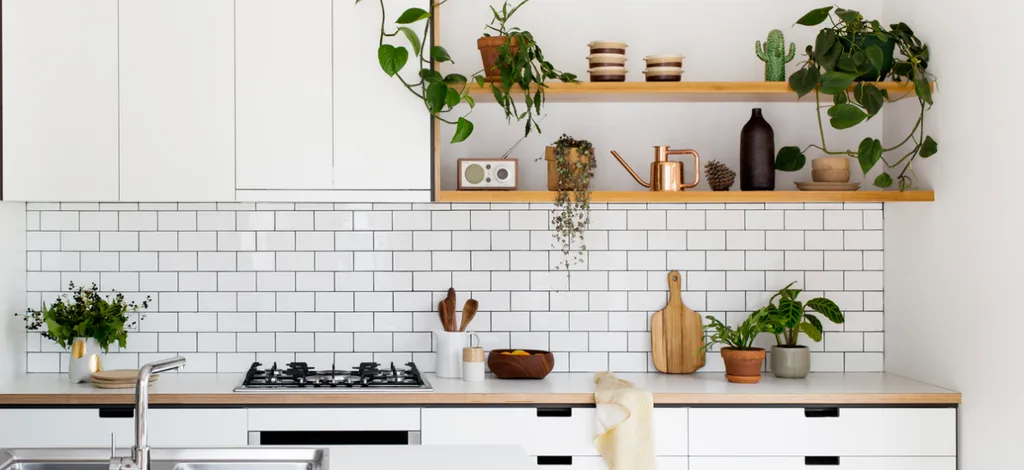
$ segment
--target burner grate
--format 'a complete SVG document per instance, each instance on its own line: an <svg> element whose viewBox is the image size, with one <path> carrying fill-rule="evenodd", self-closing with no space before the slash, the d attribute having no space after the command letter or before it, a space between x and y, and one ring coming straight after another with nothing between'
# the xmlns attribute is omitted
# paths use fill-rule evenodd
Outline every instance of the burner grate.
<svg viewBox="0 0 1024 470"><path fill-rule="evenodd" d="M386 368L375 362L364 362L349 370L340 370L332 363L330 370L318 370L304 362L290 362L282 369L274 362L268 370L260 362L254 362L246 373L242 384L234 391L317 391L328 392L335 391L364 392L431 391L430 385L422 375L414 363L407 363L404 368L396 367L393 362Z"/></svg>

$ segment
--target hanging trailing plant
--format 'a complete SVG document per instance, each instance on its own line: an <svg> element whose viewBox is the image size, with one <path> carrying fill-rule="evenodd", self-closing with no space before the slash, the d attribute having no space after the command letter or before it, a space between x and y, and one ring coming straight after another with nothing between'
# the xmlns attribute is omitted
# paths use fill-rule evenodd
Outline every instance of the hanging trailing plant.
<svg viewBox="0 0 1024 470"><path fill-rule="evenodd" d="M933 78L927 71L930 50L905 23L892 24L886 29L876 20L867 20L857 11L841 8L825 7L808 12L796 23L807 26L816 26L828 20L831 24L819 32L813 46L806 46L806 58L800 69L789 77L789 84L800 98L814 92L821 145L811 144L804 148L790 145L779 150L775 168L782 171L798 171L806 164L806 151L814 148L827 155L843 155L857 159L865 175L881 160L887 169L874 180L875 187L887 188L896 182L900 191L916 186L913 164L917 157L928 158L938 152L938 144L932 137L925 134L924 113L933 103L931 83ZM864 137L857 149L843 150L827 147L820 109L827 108L831 127L839 130L851 128L876 116L882 109L885 102L893 102L913 95L919 101L920 109L916 122L906 138L893 147L885 147L878 138ZM913 91L899 97L890 97L888 91L879 88L873 83L859 80L885 80L887 73L893 82L913 83ZM822 105L822 93L832 99L832 105ZM894 178L888 170L898 171ZM898 158L885 158L891 153Z"/></svg>
<svg viewBox="0 0 1024 470"><path fill-rule="evenodd" d="M564 134L554 143L555 151L555 167L558 177L558 186L552 220L555 246L560 247L563 257L562 265L567 271L573 266L580 263L586 250L584 235L590 224L590 201L591 197L590 186L597 165L593 146L589 141L576 139Z"/></svg>

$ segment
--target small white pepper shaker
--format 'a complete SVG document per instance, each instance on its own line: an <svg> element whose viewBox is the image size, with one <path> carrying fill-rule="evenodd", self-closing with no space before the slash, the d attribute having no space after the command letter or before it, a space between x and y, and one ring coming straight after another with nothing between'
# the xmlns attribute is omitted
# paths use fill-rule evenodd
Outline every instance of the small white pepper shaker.
<svg viewBox="0 0 1024 470"><path fill-rule="evenodd" d="M482 347L477 346L475 347L467 347L463 349L463 380L469 382L480 382L484 380L484 351Z"/></svg>

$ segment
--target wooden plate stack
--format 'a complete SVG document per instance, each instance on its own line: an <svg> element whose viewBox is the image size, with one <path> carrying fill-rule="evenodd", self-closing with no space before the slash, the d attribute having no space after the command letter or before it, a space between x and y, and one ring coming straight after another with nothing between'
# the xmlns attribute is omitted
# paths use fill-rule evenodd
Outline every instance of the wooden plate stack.
<svg viewBox="0 0 1024 470"><path fill-rule="evenodd" d="M621 82L625 81L627 71L625 67L627 44L622 42L608 41L594 41L589 44L590 50L590 54L588 57L590 78L592 82Z"/></svg>
<svg viewBox="0 0 1024 470"><path fill-rule="evenodd" d="M135 387L136 382L138 375L138 370L110 370L106 371L101 371L93 374L91 379L94 385L99 388L110 389L130 389ZM158 379L158 375L151 375L149 382L150 385Z"/></svg>

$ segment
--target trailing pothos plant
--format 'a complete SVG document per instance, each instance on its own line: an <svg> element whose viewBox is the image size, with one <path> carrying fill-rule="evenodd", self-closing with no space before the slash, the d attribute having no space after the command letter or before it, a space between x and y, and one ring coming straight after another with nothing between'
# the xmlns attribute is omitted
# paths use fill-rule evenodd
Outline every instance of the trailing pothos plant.
<svg viewBox="0 0 1024 470"><path fill-rule="evenodd" d="M927 72L929 49L904 22L885 28L876 20L867 20L857 11L835 7L825 7L808 12L796 23L807 26L817 26L827 21L831 23L819 32L813 45L806 48L806 61L802 62L802 67L789 78L789 84L800 98L814 92L821 144L810 144L803 149L796 146L783 147L777 154L776 169L783 171L797 171L806 164L806 151L814 148L828 155L841 155L856 158L865 175L881 160L887 169L874 180L875 187L888 188L896 181L901 191L916 186L913 164L917 157L927 158L937 153L938 143L924 132L924 113L933 103L931 83L933 76ZM885 102L892 102L915 95L920 105L920 113L908 136L895 146L885 148L879 138L865 137L855 150L843 150L827 147L820 110L827 107L831 126L839 130L851 128L877 115ZM913 83L913 92L894 97L871 82L855 82L863 74L882 70L886 57L878 43L894 43L899 52L893 59L891 81ZM832 101L832 105L822 105L822 94ZM888 172L895 169L898 173L894 176ZM891 152L895 157L886 158Z"/></svg>
<svg viewBox="0 0 1024 470"><path fill-rule="evenodd" d="M545 98L545 80L558 80L564 82L577 82L575 74L562 72L545 59L542 50L532 34L517 27L508 27L507 22L518 10L531 0L523 0L513 7L506 0L500 10L492 6L493 19L485 28L484 37L504 37L505 41L499 46L496 66L500 74L500 79L491 90L498 104L501 105L509 122L514 118L518 121L525 121L525 136L529 135L532 129L542 132L535 117L541 114ZM514 98L514 86L524 91L525 107L520 108ZM485 78L479 75L475 77L480 87L484 86Z"/></svg>
<svg viewBox="0 0 1024 470"><path fill-rule="evenodd" d="M597 164L593 146L589 141L576 139L564 134L555 143L555 166L558 177L558 186L552 220L554 235L554 242L560 247L563 257L562 265L568 271L572 266L581 262L586 248L584 234L590 223L590 201L591 197L590 186ZM572 150L576 150L577 158L572 158Z"/></svg>
<svg viewBox="0 0 1024 470"><path fill-rule="evenodd" d="M737 350L747 350L756 349L752 345L759 334L771 331L771 319L766 310L762 308L750 314L738 327L734 328L709 315L705 318L710 321L704 328L705 334L709 332L705 344L701 349L701 354L717 343Z"/></svg>
<svg viewBox="0 0 1024 470"><path fill-rule="evenodd" d="M388 76L397 78L410 92L422 100L429 113L445 123L455 125L456 129L451 142L456 143L464 141L473 133L474 125L467 118L475 106L475 101L469 93L471 88L465 85L475 78L483 79L478 75L468 78L464 75L455 73L442 76L438 71L432 69L432 60L440 63L449 62L454 63L446 49L438 44L428 48L428 40L432 26L431 13L420 8L408 8L395 21L394 30L387 29L387 11L383 0L379 0L381 15L381 24L378 45L378 58L381 68ZM417 78L409 81L399 73L409 64L410 58L419 70ZM385 43L385 38L397 37L401 34L408 42L413 54L405 47ZM450 117L460 103L468 104L469 109L456 118ZM418 22L423 22L422 35L412 28ZM442 5L447 0L438 0L434 7ZM363 0L355 0L356 5Z"/></svg>
<svg viewBox="0 0 1024 470"><path fill-rule="evenodd" d="M761 310L765 311L771 324L771 332L775 335L778 345L792 347L797 345L798 337L801 332L807 335L813 341L820 342L822 338L823 325L819 318L806 311L809 309L820 314L830 321L836 324L842 324L845 320L843 313L833 301L823 297L813 298L804 303L797 300L801 290L791 288L795 282L789 284L772 296L767 305ZM773 304L778 298L778 304Z"/></svg>
<svg viewBox="0 0 1024 470"><path fill-rule="evenodd" d="M65 295L57 298L54 303L39 310L28 309L23 316L27 330L38 331L46 327L41 334L44 338L50 339L66 350L77 337L93 338L105 352L109 351L109 345L116 343L121 347L126 347L127 331L133 328L145 316L137 310L148 308L150 297L138 304L134 302L126 302L123 294L117 293L112 299L101 296L96 285L92 284L91 288L81 287L76 288L73 282L69 284L71 299ZM138 316L132 318L133 313Z"/></svg>

